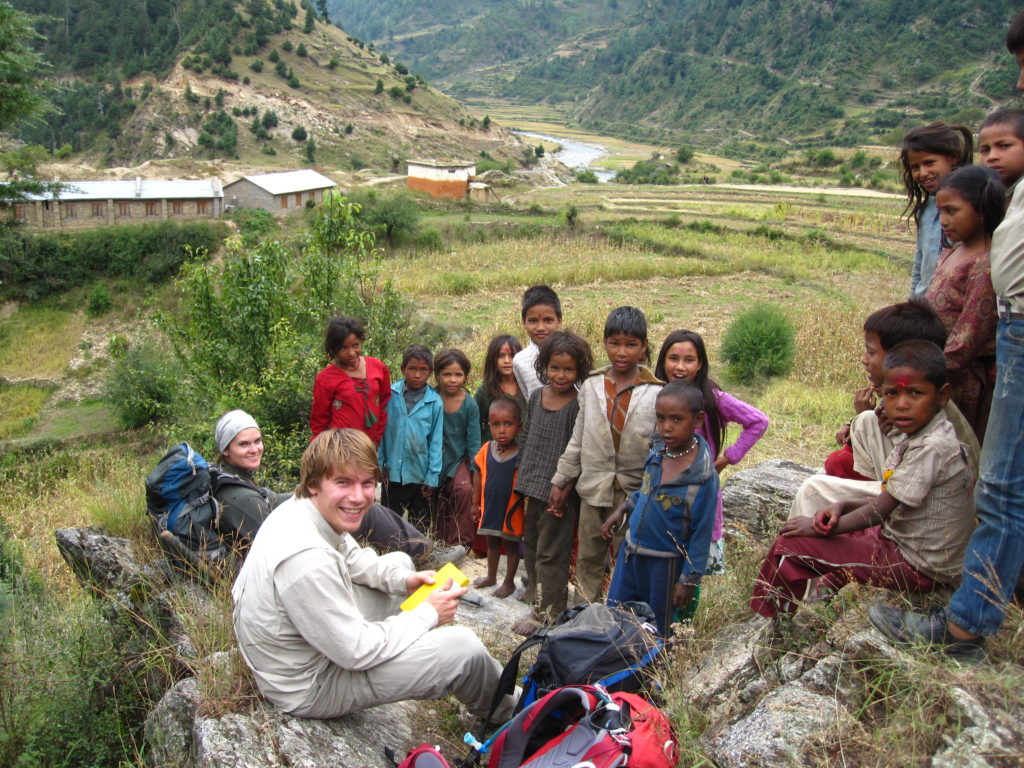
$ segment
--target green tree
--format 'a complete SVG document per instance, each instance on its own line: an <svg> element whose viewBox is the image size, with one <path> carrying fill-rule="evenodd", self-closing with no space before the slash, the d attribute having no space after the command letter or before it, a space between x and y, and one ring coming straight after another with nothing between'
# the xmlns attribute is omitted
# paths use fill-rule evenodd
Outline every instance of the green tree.
<svg viewBox="0 0 1024 768"><path fill-rule="evenodd" d="M0 1L0 132L7 131L21 121L40 116L50 107L46 86L40 78L49 67L41 56L32 50L29 42L38 37L32 25L32 18L16 9L6 1ZM59 190L59 185L29 180L14 180L0 184L0 210L7 208L30 195ZM3 160L8 172L24 172L9 156ZM20 159L31 161L31 153ZM0 218L6 222L6 216Z"/></svg>
<svg viewBox="0 0 1024 768"><path fill-rule="evenodd" d="M383 92L384 88L384 83L382 79L378 78L376 82L374 93L379 94Z"/></svg>
<svg viewBox="0 0 1024 768"><path fill-rule="evenodd" d="M311 164L315 163L316 144L314 140L311 138L306 141L304 148L304 155L307 161Z"/></svg>
<svg viewBox="0 0 1024 768"><path fill-rule="evenodd" d="M23 119L36 117L44 113L50 106L45 86L39 78L49 68L41 55L34 52L30 46L30 41L39 37L32 25L32 18L14 8L10 3L3 1L0 5L0 130L7 130Z"/></svg>
<svg viewBox="0 0 1024 768"><path fill-rule="evenodd" d="M306 8L303 31L306 34L311 34L314 30L316 17L312 5L308 5Z"/></svg>
<svg viewBox="0 0 1024 768"><path fill-rule="evenodd" d="M293 140L300 142L307 140L307 132L304 126L298 125L293 129L292 136Z"/></svg>
<svg viewBox="0 0 1024 768"><path fill-rule="evenodd" d="M382 193L372 190L357 198L362 210L357 219L367 227L382 235L388 244L393 246L417 230L421 213L420 208L409 194L402 192Z"/></svg>
<svg viewBox="0 0 1024 768"><path fill-rule="evenodd" d="M676 152L676 160L681 164L685 164L694 158L694 152L692 148L688 146L680 146Z"/></svg>

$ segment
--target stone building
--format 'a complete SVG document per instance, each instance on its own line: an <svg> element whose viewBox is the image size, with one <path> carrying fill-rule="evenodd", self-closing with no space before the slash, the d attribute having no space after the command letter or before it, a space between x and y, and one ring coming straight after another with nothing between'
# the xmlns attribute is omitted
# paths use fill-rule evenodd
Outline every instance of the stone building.
<svg viewBox="0 0 1024 768"><path fill-rule="evenodd" d="M182 180L145 180L138 177L134 180L112 181L66 181L58 193L34 195L14 206L14 219L34 228L63 230L171 219L216 219L223 214L223 191L220 179Z"/></svg>
<svg viewBox="0 0 1024 768"><path fill-rule="evenodd" d="M475 164L455 161L410 160L407 164L407 186L410 190L424 192L435 198L454 199L463 199L469 195L470 183L476 172Z"/></svg>
<svg viewBox="0 0 1024 768"><path fill-rule="evenodd" d="M312 169L249 175L225 185L224 192L226 204L232 207L263 209L276 214L284 214L302 209L308 201L321 202L325 191L337 186L335 182Z"/></svg>

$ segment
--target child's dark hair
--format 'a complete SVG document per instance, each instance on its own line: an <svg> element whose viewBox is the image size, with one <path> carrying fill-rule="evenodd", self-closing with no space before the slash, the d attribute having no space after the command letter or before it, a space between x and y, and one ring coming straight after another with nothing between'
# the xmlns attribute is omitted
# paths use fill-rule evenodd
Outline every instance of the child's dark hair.
<svg viewBox="0 0 1024 768"><path fill-rule="evenodd" d="M634 337L641 340L645 346L645 361L650 362L651 355L647 327L646 318L640 309L630 306L622 306L612 310L605 323L603 338L607 340L612 335L620 334Z"/></svg>
<svg viewBox="0 0 1024 768"><path fill-rule="evenodd" d="M521 318L525 321L528 310L533 307L539 305L550 306L555 312L556 317L560 320L562 319L562 313L560 301L557 294L553 289L546 285L535 285L526 289L523 295L521 305Z"/></svg>
<svg viewBox="0 0 1024 768"><path fill-rule="evenodd" d="M411 361L416 360L424 362L427 366L429 371L433 372L433 355L428 348L422 345L414 344L406 348L403 353L401 369L404 369Z"/></svg>
<svg viewBox="0 0 1024 768"><path fill-rule="evenodd" d="M687 380L675 380L662 387L658 393L656 400L669 397L677 398L689 411L696 414L703 410L705 400L700 389L694 382ZM697 424L698 428L702 425Z"/></svg>
<svg viewBox="0 0 1024 768"><path fill-rule="evenodd" d="M502 394L494 398L491 402L488 409L488 417L495 407L502 408L506 408L515 414L517 420L521 422L522 418L522 413L518 402L512 397L506 394Z"/></svg>
<svg viewBox="0 0 1024 768"><path fill-rule="evenodd" d="M665 368L666 356L673 345L686 342L692 343L696 351L700 367L692 382L699 388L703 399L703 409L709 425L709 439L713 445L715 456L719 454L725 441L725 426L720 417L716 398L713 391L721 389L709 375L709 360L704 342L700 334L693 331L683 329L674 331L666 337L661 347L655 369L655 377L668 382Z"/></svg>
<svg viewBox="0 0 1024 768"><path fill-rule="evenodd" d="M922 373L927 381L932 384L938 389L948 383L948 377L946 361L942 348L929 341L918 339L901 342L887 352L883 364L883 371L905 367Z"/></svg>
<svg viewBox="0 0 1024 768"><path fill-rule="evenodd" d="M910 166L909 152L923 152L951 157L953 169L973 163L973 137L971 129L961 124L952 125L942 122L934 122L910 130L904 137L897 165L908 196L904 214L910 213L916 225L920 224L920 216L927 203L928 194L913 178Z"/></svg>
<svg viewBox="0 0 1024 768"><path fill-rule="evenodd" d="M945 346L947 335L945 327L933 308L926 300L914 300L884 307L874 312L864 321L863 332L877 334L883 350L889 351L901 342L912 340L925 340L937 345L941 348Z"/></svg>
<svg viewBox="0 0 1024 768"><path fill-rule="evenodd" d="M358 318L342 316L336 316L330 320L325 332L324 351L328 360L333 360L350 335L354 335L361 341L365 340L365 328L362 321Z"/></svg>
<svg viewBox="0 0 1024 768"><path fill-rule="evenodd" d="M986 116L979 127L979 133L986 128L996 125L1005 125L1009 127L1017 138L1024 141L1024 109L1018 108L1001 108Z"/></svg>
<svg viewBox="0 0 1024 768"><path fill-rule="evenodd" d="M1006 47L1010 53L1016 55L1019 51L1024 50L1024 12L1020 12L1011 24L1007 33L1006 40Z"/></svg>
<svg viewBox="0 0 1024 768"><path fill-rule="evenodd" d="M575 362L577 374L577 384L581 382L588 377L593 367L593 357L591 349L585 339L569 331L559 331L553 333L542 342L534 367L540 381L545 385L549 383L547 375L547 368L553 356L562 354L569 355Z"/></svg>
<svg viewBox="0 0 1024 768"><path fill-rule="evenodd" d="M990 238L1003 219L1005 210L1005 189L997 173L992 169L982 166L973 165L959 168L944 179L940 185L939 190L954 190L967 202L972 206L982 219L982 227Z"/></svg>
<svg viewBox="0 0 1024 768"><path fill-rule="evenodd" d="M504 394L500 386L500 376L497 366L497 359L503 346L507 344L513 356L521 350L522 346L516 337L509 335L500 335L493 338L489 343L484 362L482 378L482 386L486 392L495 398Z"/></svg>
<svg viewBox="0 0 1024 768"><path fill-rule="evenodd" d="M467 378L471 370L471 364L467 355L462 351L458 349L441 349L434 355L433 362L433 367L435 375L439 375L443 368L447 367L452 364L458 364L462 369Z"/></svg>

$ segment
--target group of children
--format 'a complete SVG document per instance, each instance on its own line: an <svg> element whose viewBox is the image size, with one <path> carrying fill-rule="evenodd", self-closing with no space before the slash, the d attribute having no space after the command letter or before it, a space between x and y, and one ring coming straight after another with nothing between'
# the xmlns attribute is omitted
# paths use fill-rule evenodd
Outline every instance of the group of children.
<svg viewBox="0 0 1024 768"><path fill-rule="evenodd" d="M615 601L642 599L654 605L662 630L666 632L675 609L695 609L702 575L723 571L722 510L717 471L740 460L769 426L765 414L720 390L709 376L709 361L701 335L683 329L667 336L652 370L646 318L637 307L619 307L608 315L602 339L609 364L596 369L588 341L562 327L561 300L549 286L538 285L525 290L520 313L529 342L524 349L513 335L496 336L488 346L481 385L473 398L466 389L471 363L461 350L410 346L403 355L400 380L391 384L382 362L362 355L363 325L350 318L334 318L325 334L325 351L331 361L317 377L311 419L313 433L332 426L363 429L377 442L383 479L382 502L448 544L476 545L487 554L488 574L475 582L477 587L496 586L495 597L513 595L520 557L525 560L527 586L523 597L534 609L513 628L524 635L553 620L566 608L575 540L577 594L585 601L601 600L618 551L608 599ZM743 429L735 445L725 445L725 427L733 421ZM499 584L501 554L507 562Z"/></svg>
<svg viewBox="0 0 1024 768"><path fill-rule="evenodd" d="M600 601L607 586L609 601L644 600L652 605L663 633L672 621L692 613L699 598L701 576L724 571L722 502L717 473L742 459L769 426L765 414L721 390L711 378L703 339L693 331L677 330L664 339L653 369L645 316L636 307L618 307L607 317L602 340L609 364L596 369L588 342L562 327L561 301L551 288L539 284L524 292L520 318L530 342L524 349L514 335L498 335L488 345L481 383L474 397L465 389L472 365L462 350L411 346L402 354L402 379L391 385L386 365L361 353L366 329L352 318L335 318L324 338L329 364L316 378L310 424L314 434L330 426L365 430L377 445L384 480L382 502L441 540L486 552L488 568L475 587L495 586L495 597L513 595L520 558L525 559L527 586L523 599L535 607L513 629L527 635L565 610L574 548L577 594L585 601ZM935 123L908 132L899 158L910 212L919 232L908 302L874 312L864 324L866 386L854 394L855 417L836 434L841 448L825 460L826 474L809 479L796 498L791 516L763 563L750 605L770 618L792 614L800 600L827 597L849 579L913 591L955 582L974 520L971 498L992 390L996 312L987 252L1006 200L1024 174L1024 109L993 112L981 125L979 146L983 167L973 165L973 136L967 127ZM743 430L731 446L724 443L727 423L738 423ZM507 567L499 584L502 553Z"/></svg>
<svg viewBox="0 0 1024 768"><path fill-rule="evenodd" d="M798 492L789 518L762 565L751 600L752 610L777 621L792 615L801 600L827 599L849 580L911 593L956 586L976 520L973 495L995 379L995 341L999 312L991 278L989 256L993 235L1024 172L1024 109L1001 109L986 117L979 129L978 144L982 166L973 165L973 134L968 126L933 123L909 131L904 140L899 163L908 196L907 208L918 230L909 302L886 307L869 316L864 325L866 386L853 394L855 417L836 434L841 448L826 459L825 474L809 478Z"/></svg>

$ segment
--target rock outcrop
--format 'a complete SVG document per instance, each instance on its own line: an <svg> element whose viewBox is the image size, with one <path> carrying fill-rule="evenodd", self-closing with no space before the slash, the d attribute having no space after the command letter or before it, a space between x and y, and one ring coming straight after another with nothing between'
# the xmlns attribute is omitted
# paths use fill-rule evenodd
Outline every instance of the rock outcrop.
<svg viewBox="0 0 1024 768"><path fill-rule="evenodd" d="M150 638L174 649L176 679L145 719L147 760L157 768L335 768L339 766L391 768L382 748L391 747L400 753L434 736L423 727L451 717L446 704L401 701L326 722L288 716L262 701L249 702L228 714L210 715L194 670L226 668L239 661L233 648L203 661L174 606L189 605L188 612L214 609L210 596L200 584L183 582L164 559L140 565L130 543L89 527L56 531L58 546L70 566L86 586L107 600L110 612L134 622L142 639ZM869 703L865 678L877 667L910 680L921 679L920 659L890 646L865 620L862 606L883 596L863 589L859 607L807 609L798 614L798 638L779 648L766 620L756 617L727 626L712 637L701 638L697 651L684 645L674 665L693 654L688 668L673 678L684 701L707 721L700 740L703 753L721 768L787 767L843 764L848 743L867 740L861 715ZM1019 716L954 681L937 688L947 701L939 746L928 756L934 768L1018 765L1024 729ZM733 475L725 485L725 513L731 534L768 540L788 511L793 495L812 470L785 461L771 461ZM460 610L460 619L480 633L500 658L518 642L507 629L527 608L516 600L498 600L475 591L481 606ZM468 564L467 574L480 565Z"/></svg>

